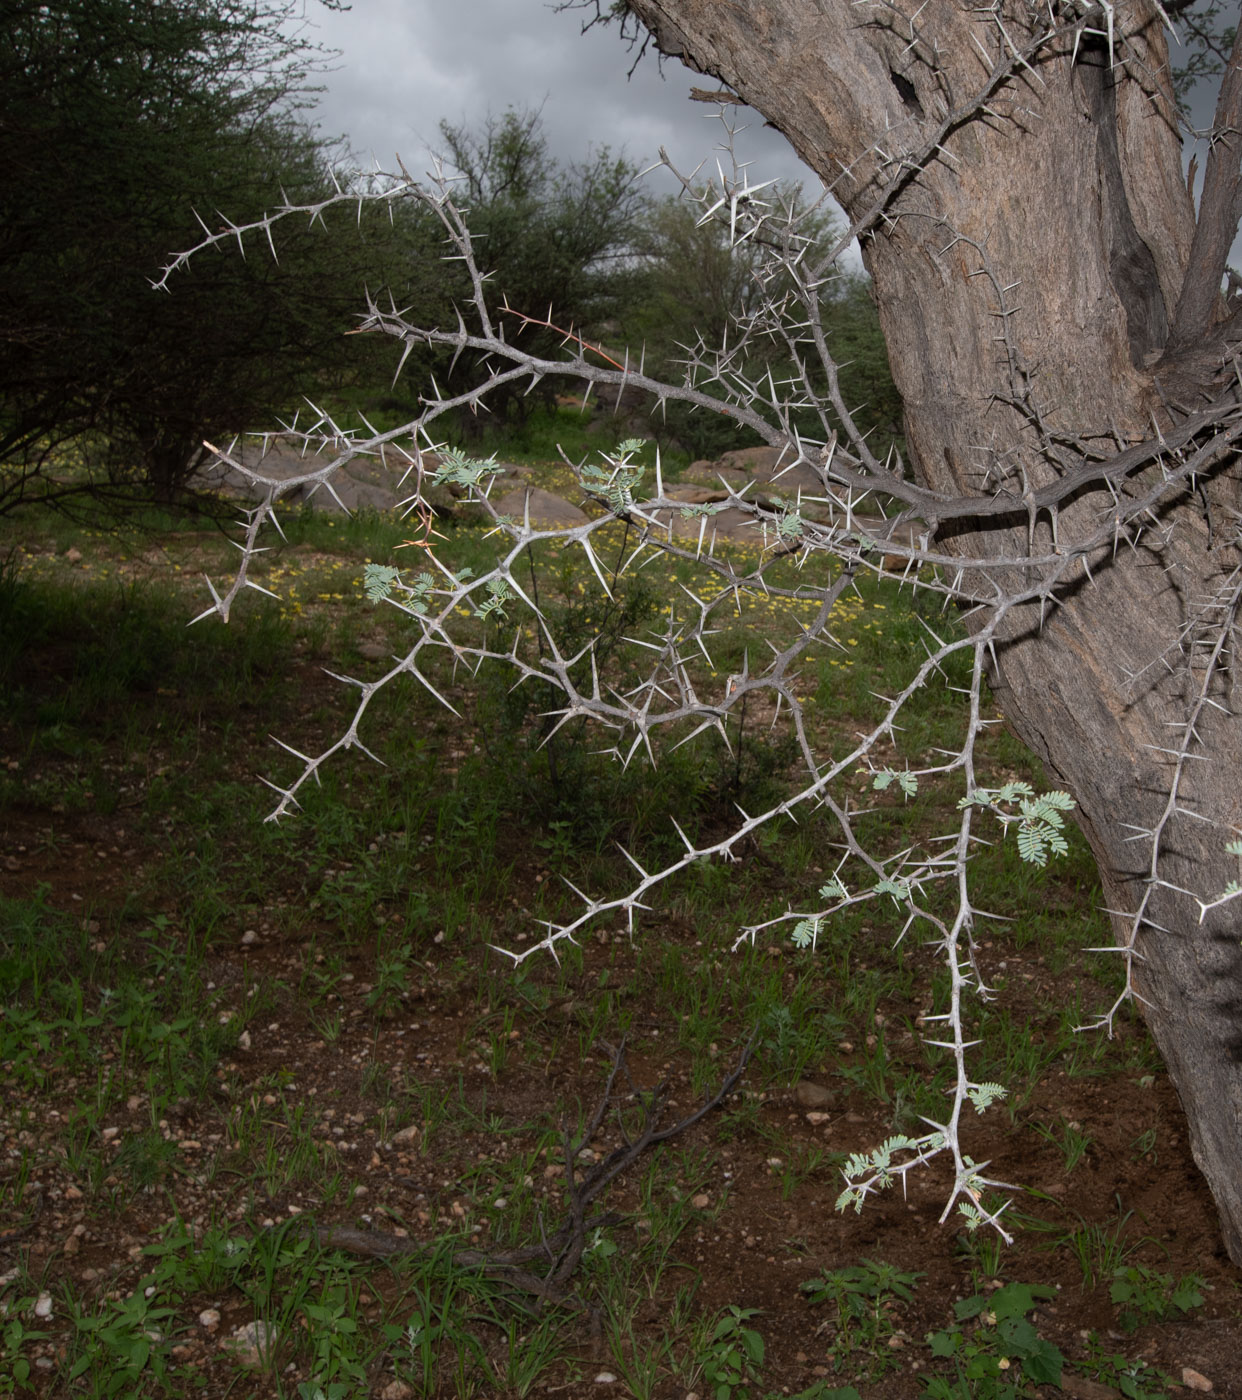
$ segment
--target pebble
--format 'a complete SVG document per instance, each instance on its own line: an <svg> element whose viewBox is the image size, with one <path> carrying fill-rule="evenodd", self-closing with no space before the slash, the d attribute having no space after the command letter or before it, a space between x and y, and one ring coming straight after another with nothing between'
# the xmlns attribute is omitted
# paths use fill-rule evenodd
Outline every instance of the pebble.
<svg viewBox="0 0 1242 1400"><path fill-rule="evenodd" d="M46 1319L52 1317L53 1305L52 1296L45 1292L39 1295L34 1306L34 1314L37 1318Z"/></svg>
<svg viewBox="0 0 1242 1400"><path fill-rule="evenodd" d="M602 1371L594 1377L594 1383L599 1384L610 1384L615 1382L617 1378L612 1372Z"/></svg>
<svg viewBox="0 0 1242 1400"><path fill-rule="evenodd" d="M412 1124L401 1129L394 1134L391 1140L393 1144L398 1146L412 1144L418 1139L419 1129L417 1125Z"/></svg>
<svg viewBox="0 0 1242 1400"><path fill-rule="evenodd" d="M822 1110L832 1105L835 1097L830 1090L811 1081L801 1080L794 1087L794 1099L801 1108L812 1110Z"/></svg>
<svg viewBox="0 0 1242 1400"><path fill-rule="evenodd" d="M710 1196L705 1193L699 1193L692 1197L690 1203L693 1208L700 1210L706 1209L710 1206L711 1200Z"/></svg>
<svg viewBox="0 0 1242 1400"><path fill-rule="evenodd" d="M220 1325L221 1315L217 1309L209 1308L200 1312L197 1319L200 1326L209 1331L213 1331Z"/></svg>
<svg viewBox="0 0 1242 1400"><path fill-rule="evenodd" d="M1185 1367L1181 1373L1182 1384L1189 1389L1201 1392L1211 1392L1214 1388L1213 1382L1193 1368Z"/></svg>

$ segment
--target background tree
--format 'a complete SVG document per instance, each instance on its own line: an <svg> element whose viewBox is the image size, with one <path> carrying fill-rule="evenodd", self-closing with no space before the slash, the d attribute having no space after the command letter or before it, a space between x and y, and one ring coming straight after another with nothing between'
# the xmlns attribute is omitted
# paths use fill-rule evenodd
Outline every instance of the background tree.
<svg viewBox="0 0 1242 1400"><path fill-rule="evenodd" d="M357 234L346 218L328 238L289 228L278 262L221 257L201 263L173 296L153 297L150 284L169 249L193 231L195 210L210 223L222 209L250 218L287 196L304 204L334 193L328 150L297 112L318 55L291 27L294 7L276 0L60 0L51 4L11 0L5 7L6 54L0 61L0 158L7 173L0 199L0 509L11 508L37 489L61 498L84 488L126 497L135 485L169 499L201 458L203 437L242 429L359 360L365 348L347 340L364 277ZM69 441L94 470L54 484L42 477L43 466Z"/></svg>
<svg viewBox="0 0 1242 1400"><path fill-rule="evenodd" d="M594 337L621 312L634 285L633 257L646 202L637 182L638 167L604 147L581 161L563 165L550 157L538 110L509 110L500 117L488 116L477 128L440 123L443 166L455 181L455 197L468 211L477 256L508 311L506 326L532 353L545 354L562 341L564 329ZM494 398L493 413L522 416L528 385L518 385ZM449 292L455 303L465 303L474 291L460 266ZM451 382L458 387L474 367L457 365ZM555 308L561 331L537 324L548 318L549 308Z"/></svg>
<svg viewBox="0 0 1242 1400"><path fill-rule="evenodd" d="M727 345L732 328L764 315L775 289L763 279L768 254L759 240L733 244L727 224L702 216L711 199L671 197L653 202L641 224L635 244L637 276L619 320L620 339L630 347L641 347L649 374L675 381L706 347ZM842 390L857 420L871 435L872 447L882 456L900 438L901 405L888 369L885 347L866 277L840 270L823 289L823 322L841 369ZM665 429L695 457L710 457L740 444L736 430L716 415L694 412L686 405L668 405L654 424L659 432ZM790 184L769 193L774 205L788 206L812 252L822 256L840 235L833 216L807 199L800 184ZM751 374L761 365L781 375L788 371L779 338L768 335L753 339Z"/></svg>

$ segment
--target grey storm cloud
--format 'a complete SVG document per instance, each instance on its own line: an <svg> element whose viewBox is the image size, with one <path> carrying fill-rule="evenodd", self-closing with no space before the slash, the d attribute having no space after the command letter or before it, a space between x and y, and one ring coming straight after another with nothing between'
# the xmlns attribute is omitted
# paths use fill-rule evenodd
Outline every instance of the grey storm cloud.
<svg viewBox="0 0 1242 1400"><path fill-rule="evenodd" d="M656 161L661 146L687 175L704 161L704 174L714 173L725 132L713 106L689 101L690 87L715 85L672 60L660 65L651 50L628 79L633 57L612 27L581 33L585 11L559 11L546 0L354 0L351 9L333 12L315 0L307 0L306 23L314 39L340 55L321 79L324 89L314 115L324 136L345 138L360 163L393 171L398 153L416 178L428 171L441 120L470 127L509 108L540 108L552 155L565 164L604 146L646 167ZM818 177L799 160L789 143L751 110L738 107L736 121L746 127L734 144L752 182L799 179L813 195L822 188ZM1191 124L1202 131L1211 124L1216 85L1205 82L1191 96ZM653 194L673 193L678 186L665 172L648 180ZM1186 141L1185 160L1197 149L1201 181L1206 142Z"/></svg>
<svg viewBox="0 0 1242 1400"><path fill-rule="evenodd" d="M589 149L607 146L646 166L656 161L661 145L687 174L704 159L714 171L724 130L712 106L689 101L690 87L715 85L672 61L660 66L651 51L627 80L633 58L613 28L581 32L584 12L559 12L540 0L356 0L349 11L334 12L312 2L306 16L315 40L340 54L321 81L325 87L315 115L325 136L343 136L361 161L392 170L398 153L415 176L423 173L437 144L439 122L471 125L508 108L540 108L551 151L563 163L583 158ZM751 179L802 179L810 191L820 189L818 178L801 163L785 139L747 109L738 109L747 128L737 143L742 158L752 162ZM667 176L652 184L658 193L675 188Z"/></svg>

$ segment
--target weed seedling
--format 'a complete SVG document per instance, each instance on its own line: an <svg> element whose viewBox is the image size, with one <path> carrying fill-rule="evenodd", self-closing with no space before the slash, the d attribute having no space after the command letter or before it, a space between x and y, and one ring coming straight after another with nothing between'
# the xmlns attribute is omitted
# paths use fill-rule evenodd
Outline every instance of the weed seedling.
<svg viewBox="0 0 1242 1400"><path fill-rule="evenodd" d="M829 1352L838 1367L848 1355L864 1350L882 1370L892 1356L886 1341L897 1333L898 1304L912 1301L913 1290L922 1274L902 1272L890 1264L864 1259L857 1265L822 1274L799 1285L813 1305L826 1302L834 1304L837 1315L837 1333Z"/></svg>
<svg viewBox="0 0 1242 1400"><path fill-rule="evenodd" d="M1062 1125L1062 1131L1059 1136L1055 1127L1049 1124L1033 1124L1034 1131L1049 1142L1060 1147L1064 1155L1066 1174L1070 1173L1084 1157L1091 1144L1091 1138L1083 1132L1077 1123L1067 1122Z"/></svg>
<svg viewBox="0 0 1242 1400"><path fill-rule="evenodd" d="M1155 1322L1164 1321L1174 1310L1183 1314L1203 1305L1204 1299L1202 1290L1208 1286L1202 1276L1195 1274L1185 1276L1175 1283L1170 1275L1158 1273L1144 1265L1127 1265L1116 1270L1110 1292L1111 1301L1119 1307L1119 1323L1126 1332L1132 1333L1149 1320Z"/></svg>
<svg viewBox="0 0 1242 1400"><path fill-rule="evenodd" d="M1128 1400L1170 1400L1168 1388L1175 1385L1173 1378L1141 1359L1128 1360L1123 1354L1106 1352L1096 1333L1092 1332L1088 1340L1089 1359L1084 1369L1096 1379L1113 1388Z"/></svg>
<svg viewBox="0 0 1242 1400"><path fill-rule="evenodd" d="M763 1338L758 1331L745 1324L757 1314L758 1309L744 1309L732 1304L717 1322L709 1343L699 1359L704 1380L715 1400L728 1400L749 1395L749 1387L756 1382L764 1361L765 1350Z"/></svg>
<svg viewBox="0 0 1242 1400"><path fill-rule="evenodd" d="M1014 1400L1032 1394L1032 1387L1046 1384L1060 1386L1063 1357L1055 1346L1041 1338L1027 1316L1041 1300L1055 1296L1055 1289L1039 1285L1009 1284L988 1297L977 1295L955 1304L955 1315L959 1325L928 1336L933 1356L953 1361L954 1377L937 1376L927 1379L923 1395L928 1400ZM963 1330L962 1323L976 1322L974 1330Z"/></svg>
<svg viewBox="0 0 1242 1400"><path fill-rule="evenodd" d="M380 1019L387 1019L395 1013L408 989L409 968L412 956L412 948L409 942L398 944L385 944L377 954L375 982L367 998L367 1003Z"/></svg>

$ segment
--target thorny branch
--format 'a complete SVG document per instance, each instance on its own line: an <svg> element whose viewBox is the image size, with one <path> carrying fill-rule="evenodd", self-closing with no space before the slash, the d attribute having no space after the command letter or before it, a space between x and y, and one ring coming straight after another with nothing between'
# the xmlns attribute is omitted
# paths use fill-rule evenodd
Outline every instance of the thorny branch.
<svg viewBox="0 0 1242 1400"><path fill-rule="evenodd" d="M348 190L311 209L283 208L250 226L228 226L169 263L161 287L200 249L261 236L292 215L317 219L334 201L418 199L441 221L448 258L462 263L471 289L453 327L419 326L371 298L360 329L394 339L403 365L415 345L439 348L477 365L477 383L454 396L430 388L415 421L391 432L348 435L325 413L309 428L286 428L330 461L290 480L268 480L231 449L214 449L217 459L253 483L261 498L244 516L238 573L202 615L226 619L249 575L264 527L279 528L278 502L291 491L333 493L332 476L355 456L376 457L398 473L423 524L424 579L388 581L386 603L403 613L413 633L407 652L376 680L337 677L358 692L348 728L317 755L283 744L300 768L277 792L273 818L293 811L302 788L339 751L357 747L372 699L391 682L408 675L441 701L443 663L472 674L495 663L556 694L552 732L572 722L597 726L618 763L658 759L661 734L677 745L710 733L729 746L727 721L752 699L765 699L796 735L802 771L794 792L705 845L682 834L683 854L652 871L627 850L635 878L616 896L581 895L581 912L511 958L516 962L575 940L598 921L623 916L629 928L658 887L701 861L734 861L754 833L782 820L820 812L833 824L840 857L817 912L793 911L741 931L739 941L789 926L811 946L821 926L847 909L878 902L903 911L903 930L922 929L951 972L949 1003L933 1020L956 1068L946 1113L919 1138L898 1138L851 1162L841 1204L853 1204L947 1151L954 1167L945 1207L1003 1232L990 1181L963 1146L963 1110L983 1111L1004 1089L971 1079L964 1005L968 995L989 995L976 957L975 924L990 915L974 905L970 872L985 813L1037 853L1056 848L1056 809L1018 791L980 789L975 752L985 725L985 678L995 645L1018 620L1035 626L1118 552L1160 543L1173 510L1236 463L1242 425L1238 374L1192 412L1174 412L1144 440L1125 442L1093 425L1051 425L1032 390L1012 281L982 244L944 227L945 250L965 241L979 266L971 271L999 322L1005 398L1027 429L1038 482L1018 454L987 446L992 465L975 493L938 493L909 479L897 455L878 461L843 398L826 311L844 241L823 254L805 228L807 210L772 202L735 162L707 186L680 174L685 196L738 243L763 250L757 277L765 296L736 322L727 346L691 345L677 384L647 375L643 356L601 354L570 330L558 359L535 356L510 339L450 176L438 167L423 184L404 171L381 189ZM691 509L665 488L658 455L647 493L631 449L598 466L571 462L596 517L571 528L547 529L500 515L490 497L494 464L436 456L435 421L462 408L480 410L495 389L550 377L649 393L657 414L674 401L749 427L816 485L781 494L779 473L768 495L722 483L719 503ZM863 575L895 566L904 586L961 608L969 631L927 628L922 664L899 694L879 698L871 726L833 758L818 753L805 720L800 668L819 654L839 650L833 611ZM645 676L621 689L602 675L593 643L568 656L522 577L535 545L581 550L606 595L612 592L599 553L617 519L634 542L614 572L622 580L655 556L695 562L707 584L684 585L661 630L628 640L648 660ZM1241 583L1234 569L1157 663L1195 674L1166 768L1167 800L1157 823L1136 835L1147 847L1147 896L1127 912L1126 990L1097 1023L1108 1029L1132 988L1136 937L1160 888L1166 826L1184 808L1183 775L1199 754L1201 722L1233 667ZM858 156L884 173L873 206L849 231L866 232L894 216L896 194L929 162L948 158L942 143L964 123L1001 120L995 97L1015 75L1031 72L1044 46L1101 34L1126 63L1112 4L1046 7L1047 22L1024 48L1011 39L998 6L979 10L997 29L986 81L967 104L946 104L930 140L910 156L873 149ZM847 782L862 770L878 790L950 783L959 796L955 825L932 847L878 851L865 839ZM422 490L450 460L503 541L492 570L460 578L435 554ZM714 679L710 639L726 609L770 596L816 604L814 616L784 637L759 635L739 674ZM958 748L901 755L903 715L913 695L940 679L965 691L969 710ZM580 1256L588 1205L624 1156L571 1185L571 1218L550 1240L548 1282L560 1289ZM727 507L748 517L761 547L757 564L745 563L717 541L712 514ZM500 597L522 613L506 646L494 627L461 629L460 617ZM990 553L936 548L937 531L964 520L1003 542ZM1205 216L1221 226L1237 213L1235 196L1205 202ZM1222 520L1213 549L1237 546L1238 520ZM793 560L801 581L778 581L777 566ZM653 1126L624 1151L656 1141Z"/></svg>

